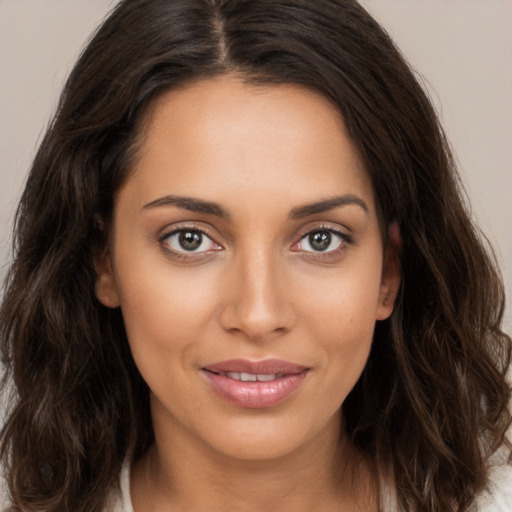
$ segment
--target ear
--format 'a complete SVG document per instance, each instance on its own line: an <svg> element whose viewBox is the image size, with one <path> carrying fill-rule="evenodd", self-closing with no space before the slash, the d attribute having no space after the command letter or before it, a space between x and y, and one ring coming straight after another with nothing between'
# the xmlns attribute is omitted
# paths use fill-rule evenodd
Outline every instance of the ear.
<svg viewBox="0 0 512 512"><path fill-rule="evenodd" d="M388 241L384 250L384 256L380 290L379 303L377 309L376 320L382 320L387 319L392 314L396 298L398 294L401 279L400 275L401 273L399 257L401 246L401 239L398 224L394 223L390 225L388 232Z"/></svg>
<svg viewBox="0 0 512 512"><path fill-rule="evenodd" d="M107 249L104 249L94 257L94 264L96 273L95 292L97 299L105 306L111 308L117 308L120 304L120 299L111 262L111 259Z"/></svg>

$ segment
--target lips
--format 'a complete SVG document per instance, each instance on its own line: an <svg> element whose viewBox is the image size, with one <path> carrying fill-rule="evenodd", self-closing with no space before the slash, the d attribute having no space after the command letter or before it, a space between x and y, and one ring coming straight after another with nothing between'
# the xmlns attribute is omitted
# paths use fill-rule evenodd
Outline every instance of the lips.
<svg viewBox="0 0 512 512"><path fill-rule="evenodd" d="M284 401L300 387L310 368L278 359L271 359L260 361L252 361L241 359L235 359L212 364L201 369L215 392L230 403L239 407L250 408L265 408L274 406Z"/></svg>

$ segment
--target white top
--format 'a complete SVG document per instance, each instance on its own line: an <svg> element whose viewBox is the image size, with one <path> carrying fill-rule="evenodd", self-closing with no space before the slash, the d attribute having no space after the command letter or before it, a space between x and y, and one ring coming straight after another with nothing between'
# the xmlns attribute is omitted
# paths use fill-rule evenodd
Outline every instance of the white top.
<svg viewBox="0 0 512 512"><path fill-rule="evenodd" d="M507 452L503 450L499 457L501 460L491 468L489 477L490 483L489 488L479 496L473 512L512 512L512 465L505 464ZM112 493L104 512L133 512L130 493L130 466L129 461L126 461L122 468L120 475L120 493ZM381 512L396 512L397 509L395 491L392 485L384 486L382 492L380 499L380 508ZM6 506L5 500L0 499L0 510L4 510ZM0 498L5 498L6 494L0 491Z"/></svg>
<svg viewBox="0 0 512 512"><path fill-rule="evenodd" d="M128 459L123 466L120 475L120 489L121 493L120 496L113 496L111 501L105 510L105 512L133 512L133 510L130 493L130 464Z"/></svg>
<svg viewBox="0 0 512 512"><path fill-rule="evenodd" d="M492 466L489 477L490 483L488 489L479 496L473 512L512 512L512 465L506 464L506 451L502 450L498 456L499 460L497 465ZM112 496L112 500L104 512L133 512L130 494L130 466L127 461L123 467L120 476L120 484L121 496ZM396 498L393 486L386 486L383 490L380 499L380 506L381 512L396 512L397 508Z"/></svg>

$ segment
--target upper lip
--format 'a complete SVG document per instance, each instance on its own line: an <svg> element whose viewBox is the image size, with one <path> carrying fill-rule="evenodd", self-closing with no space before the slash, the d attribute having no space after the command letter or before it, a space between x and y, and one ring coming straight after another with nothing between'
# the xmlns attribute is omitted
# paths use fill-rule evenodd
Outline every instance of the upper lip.
<svg viewBox="0 0 512 512"><path fill-rule="evenodd" d="M297 374L309 369L308 367L279 359L269 359L258 361L254 361L243 359L232 359L207 365L202 369L217 373L225 373L230 372L266 375L275 374Z"/></svg>

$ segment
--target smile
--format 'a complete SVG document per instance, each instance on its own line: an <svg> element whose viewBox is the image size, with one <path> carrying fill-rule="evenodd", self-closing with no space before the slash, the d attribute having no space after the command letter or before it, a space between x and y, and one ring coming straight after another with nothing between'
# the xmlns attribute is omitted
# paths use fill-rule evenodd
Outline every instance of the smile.
<svg viewBox="0 0 512 512"><path fill-rule="evenodd" d="M245 382L266 382L281 378L285 376L284 374L253 374L242 372L241 373L235 372L230 372L222 373L222 372L218 374L232 379Z"/></svg>
<svg viewBox="0 0 512 512"><path fill-rule="evenodd" d="M309 371L310 368L275 359L257 362L245 360L232 360L219 363L202 368L202 372L206 377L208 382L215 393L233 405L244 408L266 408L274 406L284 401L299 389Z"/></svg>

